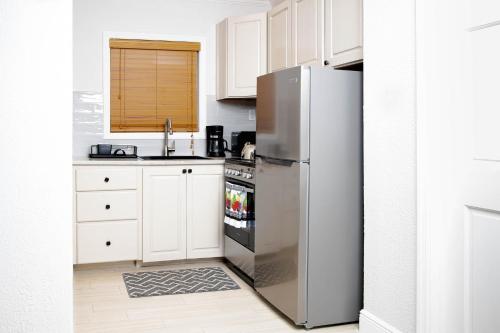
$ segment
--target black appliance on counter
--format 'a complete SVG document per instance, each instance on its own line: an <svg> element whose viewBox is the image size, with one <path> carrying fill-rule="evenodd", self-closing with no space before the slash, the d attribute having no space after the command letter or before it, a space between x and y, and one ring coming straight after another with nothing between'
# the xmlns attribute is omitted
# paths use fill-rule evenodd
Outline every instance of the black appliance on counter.
<svg viewBox="0 0 500 333"><path fill-rule="evenodd" d="M246 282L253 287L253 282L255 275L255 211L254 207L255 199L255 161L236 158L227 158L225 165L225 202L224 235L224 255L229 268L242 278Z"/></svg>
<svg viewBox="0 0 500 333"><path fill-rule="evenodd" d="M256 142L256 132L254 131L240 131L236 132L232 132L231 137L231 147L232 157L239 158L241 157L241 152L245 144L245 143L250 142L248 143L255 144Z"/></svg>
<svg viewBox="0 0 500 333"><path fill-rule="evenodd" d="M227 141L223 137L223 126L219 125L213 125L211 126L206 126L206 153L208 157L225 157L225 152L227 149Z"/></svg>

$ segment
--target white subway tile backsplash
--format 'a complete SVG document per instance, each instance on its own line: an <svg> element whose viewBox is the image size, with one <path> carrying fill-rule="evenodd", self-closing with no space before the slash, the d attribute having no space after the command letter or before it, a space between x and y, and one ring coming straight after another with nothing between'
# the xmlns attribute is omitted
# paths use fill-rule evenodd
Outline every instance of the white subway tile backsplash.
<svg viewBox="0 0 500 333"><path fill-rule="evenodd" d="M163 144L163 140L159 139L154 140L136 139L125 140L109 139L104 139L103 116L103 93L94 92L74 91L73 102L73 156L78 157L86 156L91 145L99 143L124 144L131 144L139 147L139 155L158 155L162 154ZM207 125L224 125L224 136L229 142L232 131L255 130L256 123L255 120L249 120L249 113L255 112L255 100L231 100L220 102L216 101L215 96L211 95L207 97ZM190 140L182 140L176 139L176 155L184 155L191 154L190 145ZM205 155L205 140L194 140L194 155ZM202 131L206 131L203 127Z"/></svg>

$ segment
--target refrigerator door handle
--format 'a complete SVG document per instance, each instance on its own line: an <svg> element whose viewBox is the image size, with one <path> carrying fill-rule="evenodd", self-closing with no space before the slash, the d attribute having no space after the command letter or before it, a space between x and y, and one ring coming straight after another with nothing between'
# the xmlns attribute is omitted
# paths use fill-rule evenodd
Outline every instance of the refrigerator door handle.
<svg viewBox="0 0 500 333"><path fill-rule="evenodd" d="M257 159L260 159L265 162L271 164L277 165L290 167L295 163L300 163L300 161L291 160L279 159L257 155Z"/></svg>

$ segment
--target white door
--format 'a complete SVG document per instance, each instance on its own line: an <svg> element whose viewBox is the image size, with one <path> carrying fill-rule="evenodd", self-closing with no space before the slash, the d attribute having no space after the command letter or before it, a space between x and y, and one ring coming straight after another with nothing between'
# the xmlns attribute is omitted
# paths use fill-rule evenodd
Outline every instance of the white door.
<svg viewBox="0 0 500 333"><path fill-rule="evenodd" d="M418 259L419 265L417 305L417 330L422 333L500 333L500 94L500 23L500 2L484 0L447 0L443 1L423 0L417 7L417 99L419 126L417 134L419 141L419 224Z"/></svg>
<svg viewBox="0 0 500 333"><path fill-rule="evenodd" d="M228 97L256 96L257 77L267 72L267 17L266 13L259 13L259 14L237 17L232 17L228 19L228 39L227 43L228 51L227 77L228 79Z"/></svg>
<svg viewBox="0 0 500 333"><path fill-rule="evenodd" d="M190 168L191 172L187 178L187 258L223 257L223 230L224 208L224 187L223 166L211 166L195 165Z"/></svg>
<svg viewBox="0 0 500 333"><path fill-rule="evenodd" d="M291 0L285 0L271 9L268 14L268 71L271 72L291 67L293 62L291 45L292 41L291 4Z"/></svg>
<svg viewBox="0 0 500 333"><path fill-rule="evenodd" d="M362 38L363 34L362 27L362 0L325 0L325 63L334 66L341 66L358 62L363 59Z"/></svg>
<svg viewBox="0 0 500 333"><path fill-rule="evenodd" d="M300 65L322 65L323 61L323 24L324 20L323 13L324 0L292 0L292 42L293 62L295 66Z"/></svg>
<svg viewBox="0 0 500 333"><path fill-rule="evenodd" d="M164 167L145 167L143 170L143 261L147 262L173 260L186 258L186 174L182 172L187 167L179 166L166 166Z"/></svg>

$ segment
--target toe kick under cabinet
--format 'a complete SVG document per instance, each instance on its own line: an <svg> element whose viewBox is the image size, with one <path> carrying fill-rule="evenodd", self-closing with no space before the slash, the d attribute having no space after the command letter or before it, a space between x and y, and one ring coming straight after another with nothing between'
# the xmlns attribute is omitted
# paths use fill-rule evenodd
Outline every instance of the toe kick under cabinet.
<svg viewBox="0 0 500 333"><path fill-rule="evenodd" d="M148 262L215 257L221 257L223 253L223 236L224 192L223 165L118 166L74 166L74 264L82 264L134 260Z"/></svg>

